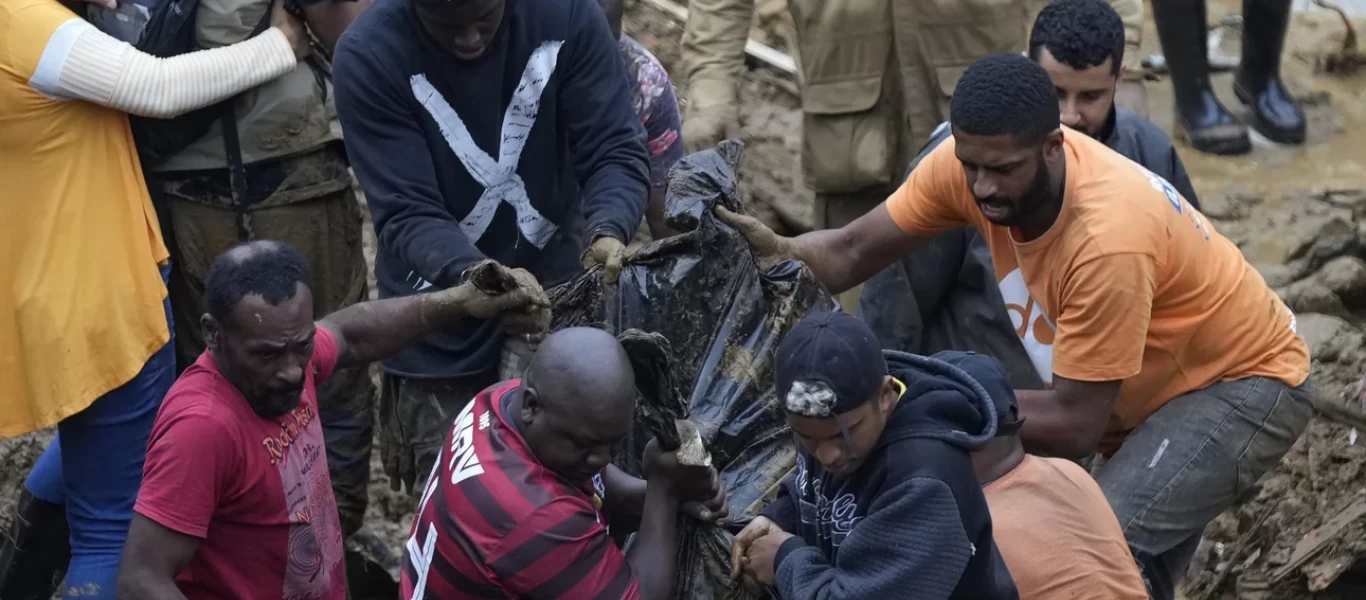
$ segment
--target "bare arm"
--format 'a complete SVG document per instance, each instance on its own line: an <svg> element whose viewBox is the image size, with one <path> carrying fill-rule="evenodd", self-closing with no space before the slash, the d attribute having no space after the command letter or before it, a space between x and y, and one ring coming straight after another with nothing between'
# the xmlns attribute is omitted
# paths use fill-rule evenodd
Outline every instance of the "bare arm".
<svg viewBox="0 0 1366 600"><path fill-rule="evenodd" d="M185 600L185 596L177 589L174 579L189 563L197 550L199 539L167 528L138 513L134 513L123 554L117 580L116 593L117 600Z"/></svg>
<svg viewBox="0 0 1366 600"><path fill-rule="evenodd" d="M445 327L465 318L488 319L503 317L504 325L519 332L536 330L543 321L549 303L533 276L521 269L512 269L508 273L517 280L518 288L501 294L491 295L480 291L471 283L431 293L359 303L333 313L324 318L320 324L334 334L337 346L339 368L367 364L390 356L428 332Z"/></svg>
<svg viewBox="0 0 1366 600"><path fill-rule="evenodd" d="M679 518L679 501L667 478L655 477L647 481L639 531L636 539L626 558L637 578L642 600L663 600L673 597L676 566L676 559Z"/></svg>
<svg viewBox="0 0 1366 600"><path fill-rule="evenodd" d="M1054 389L1046 391L1015 390L1021 416L1025 419L1021 433L1025 451L1034 454L1072 458L1082 457L1093 453L1101 440L1119 393L1121 381L1086 382L1061 377L1054 374L1053 379Z"/></svg>
<svg viewBox="0 0 1366 600"><path fill-rule="evenodd" d="M718 205L717 214L737 229L750 243L762 267L770 266L775 262L789 258L800 260L830 292L838 294L863 282L904 255L921 247L927 242L927 238L907 234L893 221L885 203L840 229L814 231L794 238L779 237L755 218L735 214Z"/></svg>
<svg viewBox="0 0 1366 600"><path fill-rule="evenodd" d="M633 532L638 530L646 496L646 482L630 475L613 465L608 465L602 472L603 485L606 491L603 501L607 513L610 517L614 536L620 532Z"/></svg>
<svg viewBox="0 0 1366 600"><path fill-rule="evenodd" d="M370 4L372 0L319 0L303 7L304 17L308 27L322 44L329 54L334 51L336 43L347 28Z"/></svg>

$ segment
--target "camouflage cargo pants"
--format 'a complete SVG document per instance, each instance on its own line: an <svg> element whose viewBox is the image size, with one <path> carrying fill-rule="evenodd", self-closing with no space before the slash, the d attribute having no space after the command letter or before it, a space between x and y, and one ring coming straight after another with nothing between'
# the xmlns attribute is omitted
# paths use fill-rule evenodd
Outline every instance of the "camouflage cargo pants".
<svg viewBox="0 0 1366 600"><path fill-rule="evenodd" d="M362 215L345 160L338 147L329 147L308 154L248 165L248 204L252 206L245 223L252 239L276 239L290 244L308 260L312 272L315 319L368 298L367 273L362 247ZM176 326L177 355L182 368L192 363L205 347L199 323L204 307L204 284L212 259L239 242L226 170L161 173L149 180L157 197L158 210L172 255L173 270L169 288ZM360 528L368 501L369 465L373 432L372 419L375 392L368 367L339 370L317 390L331 479L345 536Z"/></svg>
<svg viewBox="0 0 1366 600"><path fill-rule="evenodd" d="M392 489L399 490L405 485L414 497L423 490L453 420L479 392L499 381L521 377L530 361L531 349L525 344L511 340L503 346L497 372L461 378L433 379L419 379L388 374L384 375L379 411L381 454Z"/></svg>

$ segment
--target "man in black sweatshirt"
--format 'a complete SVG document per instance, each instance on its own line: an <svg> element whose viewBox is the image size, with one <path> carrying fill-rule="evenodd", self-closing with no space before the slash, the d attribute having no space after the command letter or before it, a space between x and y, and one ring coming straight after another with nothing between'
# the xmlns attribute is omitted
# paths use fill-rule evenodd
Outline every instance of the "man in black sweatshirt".
<svg viewBox="0 0 1366 600"><path fill-rule="evenodd" d="M778 346L775 368L777 398L799 443L797 472L782 484L776 500L735 539L731 572L776 588L784 600L866 598L995 600L1019 598L1014 583L993 542L989 511L973 468L971 454L996 435L995 405L975 376L1003 379L1004 371L987 356L952 351L929 357L881 350L874 335L863 322L841 311L807 316Z"/></svg>
<svg viewBox="0 0 1366 600"><path fill-rule="evenodd" d="M602 264L614 280L625 246L640 223L650 189L644 131L632 110L628 80L604 15L596 0L377 0L350 27L337 46L334 63L337 106L349 155L368 199L378 239L376 274L381 297L401 296L460 285L467 268L487 258L529 271L547 288L574 275L581 267ZM503 335L496 322L469 320L425 338L387 361L380 412L382 451L396 490L401 482L421 491L452 417L481 390L496 382Z"/></svg>

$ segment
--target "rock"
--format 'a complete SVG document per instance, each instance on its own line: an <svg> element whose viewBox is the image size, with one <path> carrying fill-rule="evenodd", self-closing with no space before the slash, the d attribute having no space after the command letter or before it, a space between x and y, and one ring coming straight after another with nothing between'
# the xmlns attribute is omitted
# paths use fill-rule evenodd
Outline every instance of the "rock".
<svg viewBox="0 0 1366 600"><path fill-rule="evenodd" d="M1357 237L1357 230L1351 209L1340 208L1308 196L1292 196L1275 206L1262 206L1248 218L1248 231L1261 232L1277 232L1273 235L1253 235L1240 247L1250 262L1266 264L1283 264L1309 255L1312 248L1326 241ZM1337 248L1324 248L1313 253L1318 259L1323 259L1323 252ZM1346 242L1333 241L1334 245Z"/></svg>
<svg viewBox="0 0 1366 600"><path fill-rule="evenodd" d="M1233 220L1245 218L1250 214L1250 207L1260 202L1260 198L1248 191L1236 187L1228 189L1224 193L1204 196L1200 200L1201 205L1200 212L1211 219L1220 220Z"/></svg>
<svg viewBox="0 0 1366 600"><path fill-rule="evenodd" d="M1342 317L1350 316L1348 311L1339 297L1325 285L1316 279L1311 278L1298 281L1285 288L1274 290L1294 313L1317 313Z"/></svg>
<svg viewBox="0 0 1366 600"><path fill-rule="evenodd" d="M1276 264L1255 264L1254 267L1261 275L1269 287L1276 288L1281 288L1289 285L1295 281L1299 275L1299 270L1286 265Z"/></svg>
<svg viewBox="0 0 1366 600"><path fill-rule="evenodd" d="M1355 256L1341 256L1330 261L1321 268L1315 278L1340 298L1345 307L1356 308L1366 304L1366 262Z"/></svg>
<svg viewBox="0 0 1366 600"><path fill-rule="evenodd" d="M1301 273L1312 273L1317 271L1332 260L1342 256L1351 255L1358 255L1362 253L1362 242L1361 237L1354 235L1328 235L1314 241L1304 252L1302 256L1288 263L1291 267L1299 269Z"/></svg>
<svg viewBox="0 0 1366 600"><path fill-rule="evenodd" d="M1366 189L1329 189L1322 192L1321 197L1327 202L1336 206L1351 209L1356 212L1366 209Z"/></svg>
<svg viewBox="0 0 1366 600"><path fill-rule="evenodd" d="M1363 344L1363 334L1344 319L1335 316L1313 313L1297 314L1296 321L1296 329L1306 341L1312 358L1319 361L1335 361L1346 352L1357 352Z"/></svg>

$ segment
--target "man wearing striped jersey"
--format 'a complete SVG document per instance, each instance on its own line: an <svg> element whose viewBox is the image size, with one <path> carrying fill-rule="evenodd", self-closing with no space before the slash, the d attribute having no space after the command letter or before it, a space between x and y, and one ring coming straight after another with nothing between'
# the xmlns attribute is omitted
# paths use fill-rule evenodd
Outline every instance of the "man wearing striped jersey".
<svg viewBox="0 0 1366 600"><path fill-rule="evenodd" d="M673 596L679 512L711 523L726 516L725 495L714 468L679 466L673 453L660 452L654 441L647 447L643 463L647 481L638 480L611 466L614 450L633 426L636 392L632 368L622 347L609 333L591 328L569 328L549 336L533 357L525 379L501 382L479 393L453 422L422 496L403 562L401 593L404 600L449 600L478 598L585 599L659 599ZM607 532L609 524L616 530L639 529L629 552L620 552Z"/></svg>

